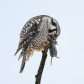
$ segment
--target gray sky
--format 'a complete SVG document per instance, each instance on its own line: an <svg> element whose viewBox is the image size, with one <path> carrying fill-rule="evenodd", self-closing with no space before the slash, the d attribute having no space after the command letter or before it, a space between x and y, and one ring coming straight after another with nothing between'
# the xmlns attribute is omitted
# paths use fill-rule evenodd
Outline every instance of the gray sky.
<svg viewBox="0 0 84 84"><path fill-rule="evenodd" d="M37 73L42 55L42 53L40 52L35 51L33 56L30 58L25 67L23 73L19 74L19 72L21 65L22 60L21 58L18 62L18 58L20 53L20 51L15 57L14 54L18 46L19 38L19 34L22 28L27 21L31 18L38 15L48 15L54 17L59 22L61 29L61 33L58 39L57 38L58 43L57 48L58 53L58 57L60 57L60 59L58 59L54 57L52 61L52 67L50 63L51 59L49 52L48 55L45 65L41 81L41 84L84 84L84 36L84 0L0 0L0 39L1 37L0 46L0 70L0 84L34 84L35 82L35 76Z"/></svg>

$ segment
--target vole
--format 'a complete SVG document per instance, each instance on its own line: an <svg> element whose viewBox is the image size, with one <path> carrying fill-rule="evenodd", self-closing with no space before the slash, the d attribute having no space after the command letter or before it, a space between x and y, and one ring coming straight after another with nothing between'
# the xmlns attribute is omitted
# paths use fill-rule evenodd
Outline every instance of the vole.
<svg viewBox="0 0 84 84"><path fill-rule="evenodd" d="M58 55L57 54L56 45L58 45L56 39L55 41L55 37L53 35L50 40L50 49L49 47L51 58L51 66L52 64L52 59L53 57L60 58L56 56Z"/></svg>

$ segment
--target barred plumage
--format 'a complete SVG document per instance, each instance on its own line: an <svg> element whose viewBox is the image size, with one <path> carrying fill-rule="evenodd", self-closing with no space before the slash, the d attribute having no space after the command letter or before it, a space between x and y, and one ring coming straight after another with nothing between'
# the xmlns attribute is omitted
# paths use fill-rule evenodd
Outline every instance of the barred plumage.
<svg viewBox="0 0 84 84"><path fill-rule="evenodd" d="M22 64L21 67L20 72L22 72L24 68L25 64L26 61L29 60L30 56L33 55L34 50L40 51L43 50L46 44L46 42L49 42L48 39L49 38L53 35L57 38L59 36L60 32L60 28L58 23L57 20L56 20L53 18L49 16L45 15L42 15L34 17L27 21L25 25L24 25L22 30L21 31L20 35L20 39L19 43L18 48L15 54L16 55L20 49L22 49L21 53L18 59L18 60L23 56Z"/></svg>

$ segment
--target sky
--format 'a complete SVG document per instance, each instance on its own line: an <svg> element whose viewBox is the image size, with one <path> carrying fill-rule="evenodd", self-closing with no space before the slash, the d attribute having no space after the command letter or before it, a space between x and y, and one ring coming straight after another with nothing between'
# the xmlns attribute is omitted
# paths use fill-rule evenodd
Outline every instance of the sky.
<svg viewBox="0 0 84 84"><path fill-rule="evenodd" d="M61 33L57 40L58 44L56 47L57 49L58 54L57 55L60 59L53 57L52 62L52 67L50 63L51 61L51 57L48 50L48 55L46 61L43 73L42 75L41 84L84 84L84 38L84 0L0 0L0 39L1 37L0 46L0 84L35 84L35 76L37 73L40 63L42 55L42 52L39 52L35 51L32 57L31 56L28 62L27 62L25 67L23 73L19 73L21 65L22 59L22 57L18 62L18 59L20 52L15 56L14 55L16 50L18 46L19 40L19 35L24 24L31 18L38 15L48 15L54 18L58 21L59 24L61 29Z"/></svg>

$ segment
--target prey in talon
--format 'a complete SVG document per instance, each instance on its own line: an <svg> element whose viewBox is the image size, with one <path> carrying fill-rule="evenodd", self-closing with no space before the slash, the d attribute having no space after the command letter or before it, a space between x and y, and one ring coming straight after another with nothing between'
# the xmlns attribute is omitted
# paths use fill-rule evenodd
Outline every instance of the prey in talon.
<svg viewBox="0 0 84 84"><path fill-rule="evenodd" d="M51 66L52 64L52 59L53 57L60 58L56 56L58 55L57 54L56 45L58 45L56 39L55 41L55 37L52 36L50 42L50 49L49 47L51 58Z"/></svg>

